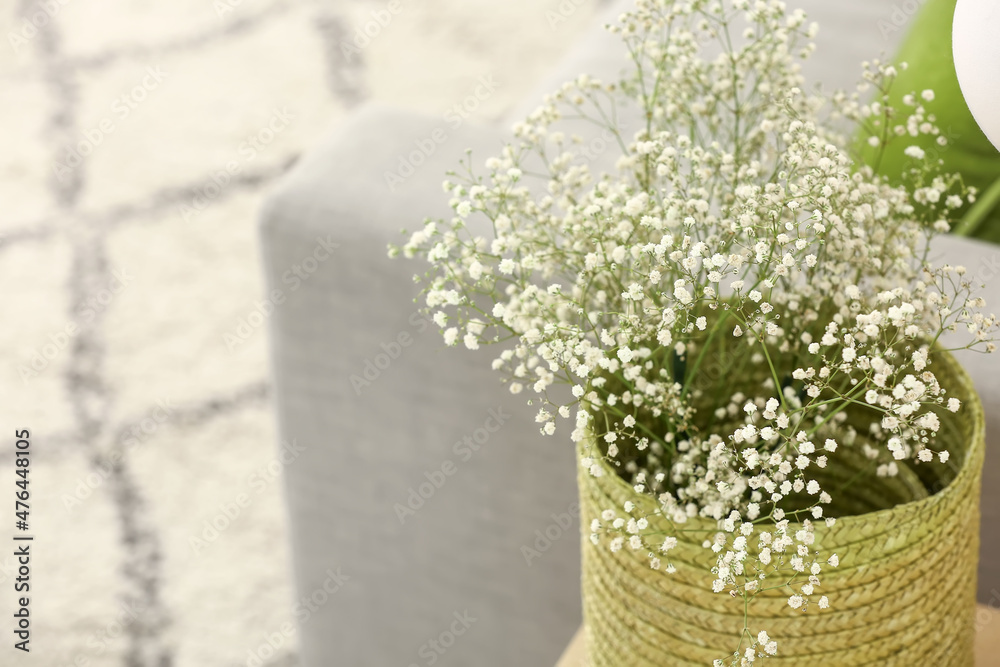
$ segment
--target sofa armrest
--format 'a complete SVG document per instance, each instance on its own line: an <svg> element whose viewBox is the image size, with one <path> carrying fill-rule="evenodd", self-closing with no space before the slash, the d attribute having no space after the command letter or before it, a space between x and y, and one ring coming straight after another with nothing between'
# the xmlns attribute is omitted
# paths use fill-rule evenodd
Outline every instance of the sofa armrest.
<svg viewBox="0 0 1000 667"><path fill-rule="evenodd" d="M398 228L449 213L439 182L470 145L479 156L496 153L503 135L496 128L450 127L436 120L370 106L358 112L291 171L267 200L260 222L269 293L277 296L271 319L272 353L281 436L302 452L285 470L298 595L304 600L299 608L304 664L310 667L429 664L433 654L438 665L525 665L553 663L580 622L578 534L574 454L569 441L542 438L524 401L507 393L490 367L490 356L445 348L435 326L422 319L414 303L416 262L387 259L386 243L399 241ZM385 173L400 169L400 147L430 154L412 174L388 188Z"/></svg>

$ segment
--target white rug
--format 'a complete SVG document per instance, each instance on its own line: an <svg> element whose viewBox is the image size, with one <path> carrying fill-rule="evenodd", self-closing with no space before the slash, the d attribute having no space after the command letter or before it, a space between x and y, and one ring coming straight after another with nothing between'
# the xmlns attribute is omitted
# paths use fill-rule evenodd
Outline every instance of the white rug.
<svg viewBox="0 0 1000 667"><path fill-rule="evenodd" d="M0 543L14 544L14 429L31 431L31 654L12 650L14 548L0 545L0 663L56 667L182 667L297 664L287 542L263 328L235 344L232 336L262 295L254 217L266 188L321 136L359 104L374 99L442 116L467 96L482 76L495 76L498 88L471 116L478 121L496 118L522 98L592 21L596 0L353 0L336 3L239 0L31 0L0 2L0 114L3 139L0 155L0 354L0 402L4 436L0 440Z"/></svg>

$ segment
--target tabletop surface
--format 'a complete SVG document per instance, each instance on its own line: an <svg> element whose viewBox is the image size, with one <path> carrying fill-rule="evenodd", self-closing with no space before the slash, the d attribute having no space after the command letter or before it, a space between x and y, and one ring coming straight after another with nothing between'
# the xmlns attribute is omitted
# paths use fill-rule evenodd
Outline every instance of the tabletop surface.
<svg viewBox="0 0 1000 667"><path fill-rule="evenodd" d="M1000 611L980 604L980 612L978 616L976 642L976 667L1000 667ZM582 628L576 634L555 667L587 667L584 652Z"/></svg>

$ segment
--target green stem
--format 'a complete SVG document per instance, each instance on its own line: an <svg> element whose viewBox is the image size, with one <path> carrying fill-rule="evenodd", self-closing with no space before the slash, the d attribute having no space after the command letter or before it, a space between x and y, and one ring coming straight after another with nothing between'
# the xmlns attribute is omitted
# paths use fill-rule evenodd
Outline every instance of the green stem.
<svg viewBox="0 0 1000 667"><path fill-rule="evenodd" d="M860 383L857 388L848 392L839 405L831 411L817 424L807 433L807 438L813 435L832 418L836 417L837 414L865 390L867 385Z"/></svg>
<svg viewBox="0 0 1000 667"><path fill-rule="evenodd" d="M953 231L956 236L969 237L975 236L982 224L987 218L1000 204L1000 178L989 187L969 210Z"/></svg>
<svg viewBox="0 0 1000 667"><path fill-rule="evenodd" d="M730 312L727 308L715 322L711 331L692 367L689 372L690 380L685 383L681 396L682 400L686 397L697 375L699 368L715 337L729 317Z"/></svg>
<svg viewBox="0 0 1000 667"><path fill-rule="evenodd" d="M878 465L877 460L871 462L868 466L858 471L846 482L837 491L838 494L850 487L864 475L871 473L872 469Z"/></svg>

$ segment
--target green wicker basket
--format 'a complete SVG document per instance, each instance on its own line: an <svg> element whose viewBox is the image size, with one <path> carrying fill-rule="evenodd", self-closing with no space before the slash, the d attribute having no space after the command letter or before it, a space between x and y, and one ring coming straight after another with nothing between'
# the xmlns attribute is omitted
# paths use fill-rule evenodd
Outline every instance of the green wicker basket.
<svg viewBox="0 0 1000 667"><path fill-rule="evenodd" d="M769 666L973 666L974 624L979 537L979 491L984 449L984 418L981 404L966 373L950 354L936 353L933 370L950 395L963 401L959 413L942 415L939 443L952 454L949 464L929 463L898 477L855 487L848 498L834 498L831 515L840 517L833 527L816 526L816 548L840 557L839 567L824 569L819 594L829 596L830 608L795 611L786 603L791 590L765 591L750 606L750 627L766 629L779 643L778 655L765 661ZM669 560L677 569L672 575L649 567L647 552L623 549L613 554L605 542L591 544L588 525L603 509L620 508L629 499L641 510L652 511L656 500L637 493L606 463L603 477L594 477L582 468L579 478L583 532L583 597L589 667L663 667L704 666L735 651L744 625L744 605L727 594L711 592L715 555L701 544L718 531L714 521L697 518L684 526L705 531L681 534ZM859 461L850 459L851 448L842 447L827 467L834 478L853 476ZM651 516L650 531L670 531L664 522L658 526ZM581 443L581 457L589 444Z"/></svg>

